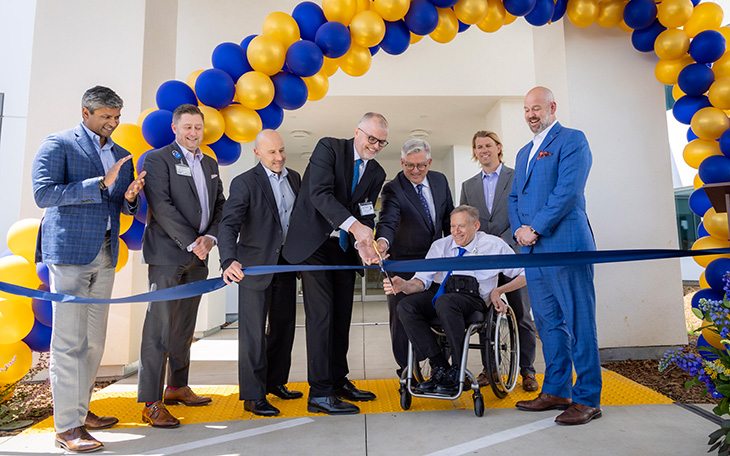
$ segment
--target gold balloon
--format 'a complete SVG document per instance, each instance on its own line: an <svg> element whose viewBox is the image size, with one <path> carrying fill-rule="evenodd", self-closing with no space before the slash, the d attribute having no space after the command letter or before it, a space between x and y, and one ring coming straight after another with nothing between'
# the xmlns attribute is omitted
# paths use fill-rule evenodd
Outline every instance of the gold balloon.
<svg viewBox="0 0 730 456"><path fill-rule="evenodd" d="M506 25L506 20L507 15L515 17L506 12L506 11L501 0L488 0L488 12L484 19L476 24L479 29L485 32L492 33L497 31L504 25Z"/></svg>
<svg viewBox="0 0 730 456"><path fill-rule="evenodd" d="M371 0L357 0L356 3L357 3L357 7L356 14L360 13L361 12L366 11L371 9L371 4L372 4Z"/></svg>
<svg viewBox="0 0 730 456"><path fill-rule="evenodd" d="M372 57L368 48L353 43L347 53L337 60L340 68L348 75L355 77L364 75L370 68Z"/></svg>
<svg viewBox="0 0 730 456"><path fill-rule="evenodd" d="M619 28L624 31L629 32L633 32L633 29L628 26L623 19L619 25Z"/></svg>
<svg viewBox="0 0 730 456"><path fill-rule="evenodd" d="M600 26L606 28L614 27L619 25L623 19L623 13L626 2L623 0L603 0L599 2L599 14L595 21Z"/></svg>
<svg viewBox="0 0 730 456"><path fill-rule="evenodd" d="M726 240L720 240L710 236L704 236L696 241L690 250L701 250L725 248L730 247L730 243ZM705 268L714 260L720 258L730 258L730 255L702 255L702 256L693 256L694 261L699 265Z"/></svg>
<svg viewBox="0 0 730 456"><path fill-rule="evenodd" d="M579 27L587 27L594 23L599 13L599 5L598 0L572 0L568 2L566 13L571 23Z"/></svg>
<svg viewBox="0 0 730 456"><path fill-rule="evenodd" d="M383 19L374 11L367 10L355 15L350 24L350 31L353 42L364 47L371 47L379 44L385 35L386 28Z"/></svg>
<svg viewBox="0 0 730 456"><path fill-rule="evenodd" d="M660 59L655 66L655 75L658 80L664 84L668 85L672 85L677 83L678 76L682 69L695 61L688 55L686 55L680 59L674 60L668 60Z"/></svg>
<svg viewBox="0 0 730 456"><path fill-rule="evenodd" d="M141 128L144 121L147 116L151 113L157 110L157 108L148 108L140 113L135 124Z"/></svg>
<svg viewBox="0 0 730 456"><path fill-rule="evenodd" d="M718 141L713 141L701 139L694 139L686 145L683 151L683 157L686 163L691 167L695 169L698 169L702 161L709 156L718 155L722 155Z"/></svg>
<svg viewBox="0 0 730 456"><path fill-rule="evenodd" d="M27 305L24 301L16 299L0 300L0 344L11 344L20 341L30 333L34 323L34 314L31 306Z"/></svg>
<svg viewBox="0 0 730 456"><path fill-rule="evenodd" d="M195 90L195 83L199 75L204 71L206 71L204 69L200 69L193 72L188 76L186 80L186 84L194 90Z"/></svg>
<svg viewBox="0 0 730 456"><path fill-rule="evenodd" d="M308 90L308 101L315 101L323 98L327 92L329 87L328 76L321 70L313 76L303 78Z"/></svg>
<svg viewBox="0 0 730 456"><path fill-rule="evenodd" d="M453 6L453 10L457 19L466 24L472 25L481 22L486 17L488 10L488 0L460 0Z"/></svg>
<svg viewBox="0 0 730 456"><path fill-rule="evenodd" d="M403 18L409 10L410 4L410 0L374 0L373 5L374 10L385 20L391 22L397 21Z"/></svg>
<svg viewBox="0 0 730 456"><path fill-rule="evenodd" d="M262 130L262 122L259 115L255 111L240 105L230 105L220 111L225 121L225 134L232 140L236 142L245 143L253 141L258 133Z"/></svg>
<svg viewBox="0 0 730 456"><path fill-rule="evenodd" d="M120 228L119 232L120 234L124 234L131 226L134 220L134 216L125 214L121 213L123 214L120 214Z"/></svg>
<svg viewBox="0 0 730 456"><path fill-rule="evenodd" d="M672 89L672 94L673 98L675 101L682 97L686 95L681 89L678 84L675 84Z"/></svg>
<svg viewBox="0 0 730 456"><path fill-rule="evenodd" d="M127 264L129 257L129 250L124 240L120 238L119 241L118 257L116 266L115 267L115 272L119 272Z"/></svg>
<svg viewBox="0 0 730 456"><path fill-rule="evenodd" d="M691 0L662 0L662 2L658 4L657 18L661 24L668 28L675 28L683 26L690 18L693 12L694 6Z"/></svg>
<svg viewBox="0 0 730 456"><path fill-rule="evenodd" d="M357 12L358 2L355 0L322 0L322 9L328 21L339 22L346 26L348 26Z"/></svg>
<svg viewBox="0 0 730 456"><path fill-rule="evenodd" d="M337 59L332 59L325 56L324 58L323 65L321 71L323 71L327 77L331 77L336 73L339 68L338 64Z"/></svg>
<svg viewBox="0 0 730 456"><path fill-rule="evenodd" d="M714 74L716 79L727 77L730 77L730 53L726 52L722 57L713 63L712 68ZM730 41L727 42L730 43Z"/></svg>
<svg viewBox="0 0 730 456"><path fill-rule="evenodd" d="M223 136L225 129L225 122L223 117L217 109L207 106L199 106L200 109L204 116L204 132L202 144L210 144L216 142Z"/></svg>
<svg viewBox="0 0 730 456"><path fill-rule="evenodd" d="M718 139L730 126L730 120L723 110L715 107L706 107L695 113L691 120L691 126L692 130L700 139L711 140Z"/></svg>
<svg viewBox="0 0 730 456"><path fill-rule="evenodd" d="M141 127L135 124L120 124L114 131L111 136L112 140L117 144L124 148L132 154L133 158L133 163L136 167L136 162L143 153L153 148L146 141L143 136Z"/></svg>
<svg viewBox="0 0 730 456"><path fill-rule="evenodd" d="M264 20L262 26L262 31L264 35L267 35L277 39L287 48L292 44L300 39L300 32L297 22L290 15L283 12L271 12Z"/></svg>
<svg viewBox="0 0 730 456"><path fill-rule="evenodd" d="M694 189L696 189L701 188L704 184L699 175L700 174L696 174L693 181L693 185Z"/></svg>
<svg viewBox="0 0 730 456"><path fill-rule="evenodd" d="M202 153L212 158L217 161L217 156L216 156L214 151L207 145L201 144L199 147Z"/></svg>
<svg viewBox="0 0 730 456"><path fill-rule="evenodd" d="M279 39L266 35L261 35L252 39L247 49L247 57L249 62L253 69L262 73L268 76L272 76L280 71L285 63L286 53L286 49Z"/></svg>
<svg viewBox="0 0 730 456"><path fill-rule="evenodd" d="M699 281L699 285L701 289L704 289L711 288L707 282L706 280L704 271L703 271L700 276Z"/></svg>
<svg viewBox="0 0 730 456"><path fill-rule="evenodd" d="M725 78L716 79L711 86L708 93L709 100L714 107L725 110L730 109L730 77L723 77Z"/></svg>
<svg viewBox="0 0 730 456"><path fill-rule="evenodd" d="M454 39L458 32L458 20L452 9L448 8L437 8L439 17L438 24L435 30L428 35L435 41L442 44L447 43Z"/></svg>
<svg viewBox="0 0 730 456"><path fill-rule="evenodd" d="M694 38L698 33L705 30L718 29L722 25L723 15L722 7L716 3L709 2L707 3L699 3L694 9L691 16L684 25L683 30L690 38Z"/></svg>
<svg viewBox="0 0 730 456"><path fill-rule="evenodd" d="M660 33L655 42L654 49L655 53L660 59L673 60L679 59L686 55L689 49L690 42L689 38L682 30L674 29L668 29Z"/></svg>
<svg viewBox="0 0 730 456"><path fill-rule="evenodd" d="M728 229L727 213L717 213L715 209L711 206L703 216L703 224L708 233L713 237L722 240L727 240L730 236Z"/></svg>
<svg viewBox="0 0 730 456"><path fill-rule="evenodd" d="M730 26L725 26L717 29L717 31L718 31L722 34L726 41L726 43L730 43Z"/></svg>
<svg viewBox="0 0 730 456"><path fill-rule="evenodd" d="M35 254L37 238L41 220L36 218L26 218L13 223L8 230L6 237L7 246L13 254L23 257L30 263L35 263Z"/></svg>
<svg viewBox="0 0 730 456"><path fill-rule="evenodd" d="M5 366L12 363L8 369L4 371L0 371L0 384L11 384L16 382L22 378L28 372L32 365L32 352L26 343L20 341L10 344L0 344L0 366Z"/></svg>
<svg viewBox="0 0 730 456"><path fill-rule="evenodd" d="M236 84L236 93L241 104L250 109L257 110L262 109L269 105L273 101L275 92L274 85L269 76L261 72L255 71L250 71L242 75L238 80Z"/></svg>
<svg viewBox="0 0 730 456"><path fill-rule="evenodd" d="M703 320L700 327L705 328L701 330L701 333L706 342L713 347L719 350L725 351L726 347L721 342L723 339L719 333L715 331L708 327L711 323L706 320Z"/></svg>
<svg viewBox="0 0 730 456"><path fill-rule="evenodd" d="M420 41L423 37L422 35L418 35L413 33L414 32L410 32L411 37L410 42L410 44L414 44Z"/></svg>
<svg viewBox="0 0 730 456"><path fill-rule="evenodd" d="M505 20L503 25L508 25L514 22L517 18L517 16L515 16L508 12L505 12ZM497 0L500 2L498 3L502 3L501 0Z"/></svg>

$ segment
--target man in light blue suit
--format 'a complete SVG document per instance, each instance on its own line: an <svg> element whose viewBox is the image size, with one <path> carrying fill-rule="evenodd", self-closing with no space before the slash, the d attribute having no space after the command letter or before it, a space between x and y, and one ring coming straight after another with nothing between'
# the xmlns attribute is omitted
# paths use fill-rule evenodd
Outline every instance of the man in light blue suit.
<svg viewBox="0 0 730 456"><path fill-rule="evenodd" d="M515 168L515 177L509 197L509 217L515 240L521 245L522 253L570 252L595 250L595 243L586 213L584 191L592 160L590 149L584 133L564 127L556 119L556 102L550 89L535 86L525 97L524 110L526 122L536 137L518 152ZM592 265L531 268L526 269L528 289L536 324L543 346L546 370L542 391L536 399L516 402L517 408L528 411L566 410L555 419L557 423L566 425L583 424L601 416L600 397L602 385L595 315L595 296ZM578 375L573 386L573 367Z"/></svg>

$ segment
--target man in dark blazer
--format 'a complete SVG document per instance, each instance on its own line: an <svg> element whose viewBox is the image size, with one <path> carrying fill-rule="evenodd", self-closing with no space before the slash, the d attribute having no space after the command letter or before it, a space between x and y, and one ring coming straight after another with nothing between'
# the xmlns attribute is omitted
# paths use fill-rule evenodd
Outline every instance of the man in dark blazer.
<svg viewBox="0 0 730 456"><path fill-rule="evenodd" d="M401 151L401 161L402 169L393 180L384 185L381 196L381 209L377 226L378 249L382 254L389 253L391 260L405 260L424 259L433 241L450 234L450 213L454 209L453 200L446 177L441 173L429 170L432 162L430 146L425 140L411 139L404 144ZM394 357L399 367L396 374L400 376L408 361L408 339L397 313L397 305L406 295L402 293L387 295L392 348ZM395 272L397 276L407 280L413 277L414 273Z"/></svg>
<svg viewBox="0 0 730 456"><path fill-rule="evenodd" d="M208 274L207 256L215 244L225 199L217 162L200 151L199 146L203 138L204 122L203 115L197 106L187 104L179 106L174 112L172 128L177 139L170 145L148 152L143 166L152 182L145 193L148 205L147 224L143 238L143 257L148 266L150 290L157 290L206 279ZM156 427L177 427L180 422L167 411L164 404L204 405L210 402L210 398L197 396L188 386L190 352L200 296L180 300L151 302L148 307L143 328L139 366L138 402L145 402L142 420ZM165 367L168 362L167 387L163 390L165 378Z"/></svg>
<svg viewBox="0 0 730 456"><path fill-rule="evenodd" d="M281 254L282 246L286 243L293 205L301 183L300 175L295 171L285 167L286 152L281 136L275 130L263 130L256 136L254 152L260 161L257 165L232 180L228 199L225 203L218 236L223 277L226 283L239 282L238 320L239 324L239 398L244 401L244 409L263 416L278 415L280 411L266 400L266 393L274 394L282 399L295 399L303 396L301 392L288 390L286 386L291 364L291 352L294 339L296 311L296 273L292 272L253 276L244 274L241 269L249 266L287 264ZM266 330L267 315L269 323L268 334Z"/></svg>
<svg viewBox="0 0 730 456"><path fill-rule="evenodd" d="M313 152L303 178L301 191L297 199L291 219L290 231L296 234L296 242L286 242L283 252L286 260L293 264L320 265L360 265L360 257L367 265L379 261L373 245L374 207L385 178L385 172L374 159L381 149L387 145L388 125L384 117L376 113L366 113L360 121L352 139L323 138L319 141ZM306 325L309 393L308 411L315 413L340 414L359 413L359 407L341 400L366 401L375 399L375 394L357 389L347 378L348 370L347 360L355 278L355 274L352 270L302 271Z"/></svg>
<svg viewBox="0 0 730 456"><path fill-rule="evenodd" d="M496 133L482 130L475 133L472 139L473 159L481 164L482 171L462 184L460 203L475 207L479 212L480 230L500 237L518 253L518 246L511 233L508 209L508 198L514 177L514 170L502 164L502 144ZM537 391L539 387L535 374L534 362L536 347L536 333L530 317L530 306L526 288L522 287L506 294L507 301L514 312L517 321L520 347L520 373L522 377L522 386L525 391ZM482 386L488 385L489 379L486 370L479 375L478 380ZM500 273L498 285L506 284L510 279Z"/></svg>

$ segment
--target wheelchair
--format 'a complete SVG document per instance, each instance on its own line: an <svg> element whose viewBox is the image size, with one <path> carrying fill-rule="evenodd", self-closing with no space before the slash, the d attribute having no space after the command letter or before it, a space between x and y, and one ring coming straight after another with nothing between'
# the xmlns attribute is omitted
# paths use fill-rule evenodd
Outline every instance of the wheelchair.
<svg viewBox="0 0 730 456"><path fill-rule="evenodd" d="M476 378L467 367L469 349L481 351L482 360L486 362L486 369L492 390L496 397L501 399L514 389L517 382L519 367L519 342L516 319L512 310L507 304L506 314L499 314L491 304L487 312L474 312L465 319L467 325L461 358L459 377L459 390L452 396L435 393L420 393L415 391L416 382L421 383L426 380L425 371L428 367L428 361L418 362L414 348L409 340L408 357L408 367L404 369L400 381L400 405L403 410L410 409L413 397L453 400L458 398L465 391L465 386L473 391L474 410L477 417L484 415L484 400ZM451 351L437 317L429 321L430 328L438 337L438 342L448 359ZM471 343L470 339L473 334L480 334L480 343Z"/></svg>

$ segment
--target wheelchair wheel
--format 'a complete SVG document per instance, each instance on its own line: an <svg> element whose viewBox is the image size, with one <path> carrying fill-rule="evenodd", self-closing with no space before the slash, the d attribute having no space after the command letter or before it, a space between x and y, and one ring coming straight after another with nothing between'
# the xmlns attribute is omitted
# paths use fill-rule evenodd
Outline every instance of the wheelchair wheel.
<svg viewBox="0 0 730 456"><path fill-rule="evenodd" d="M478 417L482 417L485 409L483 397L480 392L475 392L473 395L474 407L475 415Z"/></svg>
<svg viewBox="0 0 730 456"><path fill-rule="evenodd" d="M519 367L519 343L516 320L511 309L508 305L506 314L500 314L494 308L490 307L487 333L488 339L487 356L488 360L487 365L491 388L497 398L503 398L516 386Z"/></svg>
<svg viewBox="0 0 730 456"><path fill-rule="evenodd" d="M400 405L403 410L409 410L411 406L412 401L412 397L405 387L403 385L400 390Z"/></svg>

